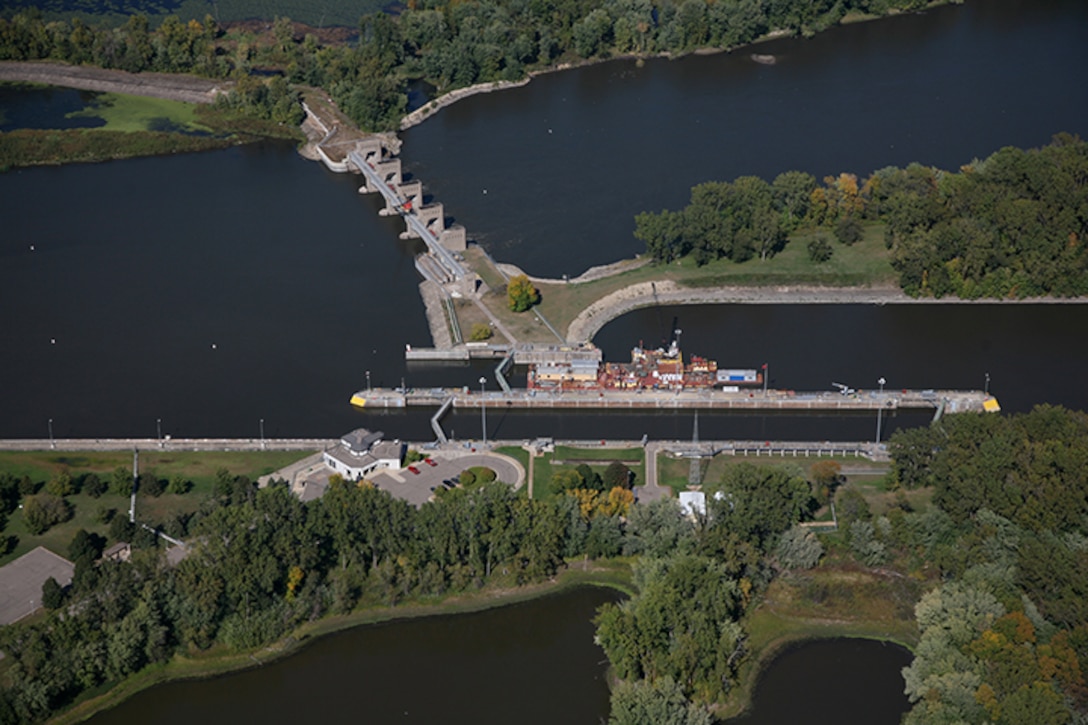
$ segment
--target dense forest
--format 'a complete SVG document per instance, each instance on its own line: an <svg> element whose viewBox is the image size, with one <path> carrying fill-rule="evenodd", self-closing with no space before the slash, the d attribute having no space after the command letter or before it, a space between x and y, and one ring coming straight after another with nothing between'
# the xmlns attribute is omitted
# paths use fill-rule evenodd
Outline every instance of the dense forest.
<svg viewBox="0 0 1088 725"><path fill-rule="evenodd" d="M925 0L638 0L476 0L469 2L410 1L398 15L375 13L361 17L358 44L323 45L312 32L300 35L286 17L274 20L267 43L245 35L224 35L212 16L183 23L175 16L167 16L157 28L151 28L146 15L133 15L121 27L91 26L81 20L47 21L31 9L0 20L0 60L52 59L134 71L191 72L214 77L242 76L256 66L280 68L291 82L325 88L354 122L367 130L393 130L405 111L407 82L424 78L441 92L482 82L522 79L529 70L619 54L679 54L702 48L735 48L773 31L810 34L840 22L846 15L875 15L927 7Z"/></svg>
<svg viewBox="0 0 1088 725"><path fill-rule="evenodd" d="M645 242L648 255L666 263L689 254L700 265L722 258L741 263L756 257L764 259L782 250L793 231L823 229L846 245L859 241L864 224L881 223L885 230L885 242L902 289L912 296L1009 297L1088 295L1088 143L1076 136L1060 133L1044 148L1028 150L1006 147L953 173L913 163L904 169L889 167L875 171L863 181L848 173L827 177L821 185L812 175L794 170L780 175L769 183L757 177L741 177L732 182L709 182L693 187L689 205L682 210L637 215L635 236ZM818 238L808 248L813 264L825 261L834 249Z"/></svg>

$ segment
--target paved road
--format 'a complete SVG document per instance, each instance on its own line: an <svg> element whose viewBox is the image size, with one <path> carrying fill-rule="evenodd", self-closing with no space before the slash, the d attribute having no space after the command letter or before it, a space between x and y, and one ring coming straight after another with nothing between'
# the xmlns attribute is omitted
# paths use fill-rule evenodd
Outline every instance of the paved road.
<svg viewBox="0 0 1088 725"><path fill-rule="evenodd" d="M225 451L295 450L304 451L322 450L340 443L337 439L217 439L210 438L196 439L183 439L173 438L160 440L152 438L130 439L88 439L12 439L0 440L0 450L39 451L51 450L64 451L130 451L134 449L146 450Z"/></svg>

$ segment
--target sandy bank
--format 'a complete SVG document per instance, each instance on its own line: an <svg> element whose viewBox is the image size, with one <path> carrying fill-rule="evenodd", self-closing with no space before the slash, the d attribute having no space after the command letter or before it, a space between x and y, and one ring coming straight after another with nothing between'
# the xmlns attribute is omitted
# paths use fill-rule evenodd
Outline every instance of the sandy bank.
<svg viewBox="0 0 1088 725"><path fill-rule="evenodd" d="M26 82L104 92L109 92L151 97L194 103L212 103L218 94L225 91L226 85L207 79L181 74L145 73L134 74L124 71L85 66L75 66L50 62L20 62L6 61L0 63L0 81Z"/></svg>
<svg viewBox="0 0 1088 725"><path fill-rule="evenodd" d="M573 342L590 341L605 324L635 309L658 305L737 304L1032 304L1088 304L1088 298L1033 298L1010 300L988 299L968 300L950 297L938 299L910 297L895 287L843 288L800 286L730 287L694 288L680 286L671 280L638 283L616 291L592 303L576 317L567 330L567 339Z"/></svg>

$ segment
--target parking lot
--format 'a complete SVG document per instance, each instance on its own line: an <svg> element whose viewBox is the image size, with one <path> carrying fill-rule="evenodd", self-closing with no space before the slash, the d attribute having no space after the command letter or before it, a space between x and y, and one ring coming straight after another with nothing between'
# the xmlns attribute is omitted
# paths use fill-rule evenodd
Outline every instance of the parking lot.
<svg viewBox="0 0 1088 725"><path fill-rule="evenodd" d="M377 487L416 506L420 505L430 499L436 490L443 487L443 481L456 481L463 471L472 467L485 466L495 471L498 479L517 488L524 483L525 474L520 464L514 459L498 454L480 452L452 455L447 452L441 452L431 456L434 466L422 461L411 465L418 473L406 467L396 472L385 470L372 475L371 479Z"/></svg>

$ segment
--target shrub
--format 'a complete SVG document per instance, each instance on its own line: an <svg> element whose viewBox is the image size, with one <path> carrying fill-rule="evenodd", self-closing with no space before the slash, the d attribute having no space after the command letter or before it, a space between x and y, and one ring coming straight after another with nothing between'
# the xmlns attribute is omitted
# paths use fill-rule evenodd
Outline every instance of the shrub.
<svg viewBox="0 0 1088 725"><path fill-rule="evenodd" d="M61 497L47 493L28 497L24 501L23 511L28 531L34 535L40 535L54 525L69 520L72 516L72 506Z"/></svg>
<svg viewBox="0 0 1088 725"><path fill-rule="evenodd" d="M835 234L839 241L848 246L852 245L862 238L862 229L860 223L851 216L844 216L839 219L835 226Z"/></svg>
<svg viewBox="0 0 1088 725"><path fill-rule="evenodd" d="M830 244L821 236L812 239L807 246L809 259L815 263L822 263L827 261L833 256L833 250Z"/></svg>
<svg viewBox="0 0 1088 725"><path fill-rule="evenodd" d="M107 484L94 472L86 474L83 478L81 487L83 491L93 498L98 498L108 490Z"/></svg>
<svg viewBox="0 0 1088 725"><path fill-rule="evenodd" d="M471 329L470 336L470 341L484 341L489 339L494 335L490 325L483 323L474 323Z"/></svg>

